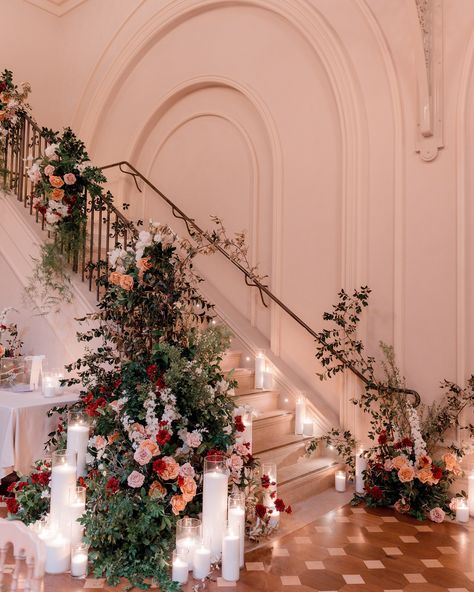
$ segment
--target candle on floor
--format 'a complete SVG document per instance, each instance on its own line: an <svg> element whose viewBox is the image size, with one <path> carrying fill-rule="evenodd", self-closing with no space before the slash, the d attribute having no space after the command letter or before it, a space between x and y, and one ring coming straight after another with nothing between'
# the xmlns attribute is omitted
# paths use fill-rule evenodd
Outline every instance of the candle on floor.
<svg viewBox="0 0 474 592"><path fill-rule="evenodd" d="M299 397L296 402L295 409L295 435L303 435L304 428L305 412L305 400L303 397Z"/></svg>
<svg viewBox="0 0 474 592"><path fill-rule="evenodd" d="M471 470L468 476L468 499L469 511L471 516L474 516L474 470Z"/></svg>
<svg viewBox="0 0 474 592"><path fill-rule="evenodd" d="M188 577L188 563L187 556L181 552L175 550L173 551L172 568L172 580L178 583L183 584L187 583Z"/></svg>
<svg viewBox="0 0 474 592"><path fill-rule="evenodd" d="M335 488L337 492L345 492L346 488L346 472L342 470L340 470L335 472Z"/></svg>
<svg viewBox="0 0 474 592"><path fill-rule="evenodd" d="M70 524L69 491L76 486L76 453L63 450L57 450L52 453L52 466L50 486L51 487L50 498L50 513L51 523L57 525L59 532L62 532L65 536L69 536Z"/></svg>
<svg viewBox="0 0 474 592"><path fill-rule="evenodd" d="M229 525L225 529L222 544L222 576L224 580L233 582L238 581L240 572L240 529L234 524L233 526Z"/></svg>
<svg viewBox="0 0 474 592"><path fill-rule="evenodd" d="M238 493L234 493L229 496L228 505L228 521L229 525L238 528L240 535L240 567L244 567L244 557L245 535L245 495L242 491Z"/></svg>
<svg viewBox="0 0 474 592"><path fill-rule="evenodd" d="M73 544L71 547L71 575L74 577L83 578L87 576L88 566L88 545L83 543Z"/></svg>
<svg viewBox="0 0 474 592"><path fill-rule="evenodd" d="M273 388L273 371L272 367L267 364L266 367L264 374L263 381L263 388L266 390L272 390Z"/></svg>
<svg viewBox="0 0 474 592"><path fill-rule="evenodd" d="M367 467L367 459L363 456L364 452L364 447L359 447L356 454L355 471L355 489L356 493L360 494L364 494L364 480L363 471L365 471Z"/></svg>
<svg viewBox="0 0 474 592"><path fill-rule="evenodd" d="M69 570L70 564L70 541L60 533L58 533L53 536L44 539L46 553L45 570L47 574L59 574L64 573Z"/></svg>
<svg viewBox="0 0 474 592"><path fill-rule="evenodd" d="M209 544L202 540L199 545L195 548L194 552L193 563L193 577L196 579L205 579L209 574L211 570L211 553L210 549Z"/></svg>
<svg viewBox="0 0 474 592"><path fill-rule="evenodd" d="M177 521L176 530L176 549L179 554L187 554L188 560L188 567L190 571L193 566L193 559L195 548L199 543L201 536L201 520L196 518L191 518L185 517Z"/></svg>
<svg viewBox="0 0 474 592"><path fill-rule="evenodd" d="M460 523L465 523L469 521L469 507L467 502L465 498L458 498L456 506L456 521Z"/></svg>
<svg viewBox="0 0 474 592"><path fill-rule="evenodd" d="M259 352L255 359L255 389L263 389L264 383L265 364L265 360L263 352Z"/></svg>
<svg viewBox="0 0 474 592"><path fill-rule="evenodd" d="M86 487L73 487L69 493L69 508L70 530L70 537L71 545L76 545L82 542L84 527L77 520L81 518L85 511L86 493Z"/></svg>
<svg viewBox="0 0 474 592"><path fill-rule="evenodd" d="M204 461L202 524L202 529L203 537L210 542L211 558L213 562L219 560L222 552L222 539L226 521L227 509L228 483L228 472L225 460L222 455L210 455Z"/></svg>
<svg viewBox="0 0 474 592"><path fill-rule="evenodd" d="M86 475L86 460L87 448L89 437L89 418L84 411L69 411L68 414L67 439L67 450L70 452L77 452L77 477Z"/></svg>

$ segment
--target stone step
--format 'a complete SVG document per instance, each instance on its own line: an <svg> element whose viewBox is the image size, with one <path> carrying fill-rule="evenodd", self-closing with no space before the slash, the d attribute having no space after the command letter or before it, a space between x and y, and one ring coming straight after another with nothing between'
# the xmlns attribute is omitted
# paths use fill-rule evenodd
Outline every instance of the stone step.
<svg viewBox="0 0 474 592"><path fill-rule="evenodd" d="M238 351L228 350L223 355L222 362L221 360L220 366L223 372L228 372L234 369L239 368L241 364L241 360L242 352Z"/></svg>
<svg viewBox="0 0 474 592"><path fill-rule="evenodd" d="M247 405L252 408L260 414L265 412L277 410L279 405L280 396L278 391L255 391L233 396L236 404L237 405Z"/></svg>
<svg viewBox="0 0 474 592"><path fill-rule="evenodd" d="M321 456L316 458L306 459L302 462L282 468L277 472L278 490L278 496L284 499L287 504L292 504L310 497L328 488L334 488L334 477L336 470L342 466L337 459L331 457Z"/></svg>
<svg viewBox="0 0 474 592"><path fill-rule="evenodd" d="M237 381L237 386L234 393L238 395L247 393L255 390L254 388L255 384L254 371L246 368L236 368L228 374L228 378Z"/></svg>
<svg viewBox="0 0 474 592"><path fill-rule="evenodd" d="M282 436L290 435L294 428L294 417L293 413L287 410L277 409L271 411L265 412L258 415L253 422L253 444L254 450L262 450L264 447L264 443L271 439L276 440Z"/></svg>
<svg viewBox="0 0 474 592"><path fill-rule="evenodd" d="M258 451L254 449L254 452L262 462L272 462L276 464L278 469L279 469L298 463L305 462L305 443L312 439L299 436L293 435L289 435L279 439L279 444L272 447L270 442L266 442L267 449Z"/></svg>

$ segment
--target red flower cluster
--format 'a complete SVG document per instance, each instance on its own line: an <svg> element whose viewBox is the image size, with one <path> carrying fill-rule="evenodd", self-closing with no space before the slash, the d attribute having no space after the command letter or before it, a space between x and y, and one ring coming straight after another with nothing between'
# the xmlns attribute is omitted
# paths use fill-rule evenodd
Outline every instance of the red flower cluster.
<svg viewBox="0 0 474 592"><path fill-rule="evenodd" d="M383 494L381 488L377 486L372 486L374 487L367 487L366 490L369 496L370 496L375 500L379 500L381 499Z"/></svg>
<svg viewBox="0 0 474 592"><path fill-rule="evenodd" d="M115 477L110 477L112 478L109 478L106 485L106 489L107 493L112 494L116 493L120 488L120 483L119 479Z"/></svg>
<svg viewBox="0 0 474 592"><path fill-rule="evenodd" d="M51 473L50 471L42 471L44 472L32 473L31 475L31 479L33 484L39 484L45 486L49 484Z"/></svg>
<svg viewBox="0 0 474 592"><path fill-rule="evenodd" d="M381 445L383 445L387 443L388 439L387 435L386 430L382 430L384 431L381 431L378 437L378 443Z"/></svg>
<svg viewBox="0 0 474 592"><path fill-rule="evenodd" d="M256 504L255 509L255 511L257 515L260 519L263 519L265 516L267 512L267 509L265 505L261 504Z"/></svg>
<svg viewBox="0 0 474 592"><path fill-rule="evenodd" d="M292 511L291 505L287 506L285 504L281 498L277 498L274 503L275 503L275 508L279 513L285 512L291 515Z"/></svg>
<svg viewBox="0 0 474 592"><path fill-rule="evenodd" d="M98 409L103 407L105 406L107 402L105 398L104 397L100 397L94 401L87 404L85 410L86 414L90 416L90 417L94 417L98 415ZM87 396L91 395L91 398L92 396L90 392Z"/></svg>
<svg viewBox="0 0 474 592"><path fill-rule="evenodd" d="M443 474L443 473L442 469L438 466L433 464L431 468L432 474L434 479L438 480L438 481L442 478Z"/></svg>
<svg viewBox="0 0 474 592"><path fill-rule="evenodd" d="M160 429L157 434L156 436L156 440L158 444L162 446L168 442L171 438L171 435L169 431L165 429Z"/></svg>
<svg viewBox="0 0 474 592"><path fill-rule="evenodd" d="M8 512L12 514L16 514L18 512L19 508L19 504L15 498L5 498L5 501Z"/></svg>
<svg viewBox="0 0 474 592"><path fill-rule="evenodd" d="M160 376L156 381L156 386L158 390L163 390L166 386L166 385L162 376Z"/></svg>
<svg viewBox="0 0 474 592"><path fill-rule="evenodd" d="M146 369L146 373L149 379L152 380L153 380L155 376L158 369L158 368L157 364L150 364Z"/></svg>
<svg viewBox="0 0 474 592"><path fill-rule="evenodd" d="M153 471L160 475L167 469L167 462L162 459L158 459L153 462Z"/></svg>
<svg viewBox="0 0 474 592"><path fill-rule="evenodd" d="M235 415L235 427L237 432L244 432L245 430L245 426L243 422L242 417L241 415L237 415L236 417Z"/></svg>
<svg viewBox="0 0 474 592"><path fill-rule="evenodd" d="M264 474L261 478L261 483L263 488L268 489L270 485L270 480L269 476Z"/></svg>

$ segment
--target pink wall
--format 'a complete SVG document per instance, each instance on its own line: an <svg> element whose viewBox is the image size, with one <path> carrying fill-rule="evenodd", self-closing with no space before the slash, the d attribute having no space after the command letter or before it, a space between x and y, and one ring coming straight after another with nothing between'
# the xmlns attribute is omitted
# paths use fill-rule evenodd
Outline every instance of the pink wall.
<svg viewBox="0 0 474 592"><path fill-rule="evenodd" d="M127 158L204 226L210 213L223 217L230 230L248 229L252 257L271 278L271 288L312 327L320 329L322 312L330 307L338 290L367 283L375 290L363 333L373 354L380 338L394 344L409 386L418 389L427 403L437 398L440 379L462 380L473 368L473 211L470 196L472 181L472 79L474 4L471 0L444 0L442 44L444 69L439 88L444 104L440 111L444 148L428 163L417 152L420 72L415 56L421 38L413 0L243 0L85 1L59 18L21 0L7 7L15 23L27 19L32 32L27 55L14 39L0 40L1 55L11 57L11 66L33 82L36 114L58 126L71 122L88 143L96 164ZM354 422L353 409L348 402L355 386L350 382L317 383L313 343L291 320L275 311L267 312L234 272L218 259L201 264L215 287L265 335L272 350L299 372L348 424ZM114 179L114 190L126 190L134 215L171 220L155 196L135 193L129 181ZM57 70L62 74L54 86L61 100L52 103L51 85ZM62 41L62 53L51 61L56 39ZM45 49L40 58L34 50L40 36Z"/></svg>

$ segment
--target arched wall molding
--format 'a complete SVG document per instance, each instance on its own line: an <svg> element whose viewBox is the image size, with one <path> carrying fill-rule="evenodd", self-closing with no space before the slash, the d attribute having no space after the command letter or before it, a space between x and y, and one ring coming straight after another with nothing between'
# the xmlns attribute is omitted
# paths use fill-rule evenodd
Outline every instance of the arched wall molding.
<svg viewBox="0 0 474 592"><path fill-rule="evenodd" d="M86 1L84 0L25 0L26 2L35 6L38 8L58 17L61 17L68 13Z"/></svg>
<svg viewBox="0 0 474 592"><path fill-rule="evenodd" d="M250 230L249 235L249 243L251 246L251 265L256 265L258 257L258 226L260 203L260 195L258 190L259 180L259 171L257 151L256 146L251 137L243 126L234 118L222 113L201 111L193 114L181 120L169 130L161 139L160 143L149 159L148 166L146 170L146 176L151 179L151 173L160 153L170 138L180 129L190 122L200 118L211 117L223 120L230 124L238 133L245 147L248 161L251 180L250 197L251 203L249 225ZM256 291L250 292L250 319L252 327L256 325ZM140 156L135 152L134 161ZM153 118L157 121L161 116Z"/></svg>
<svg viewBox="0 0 474 592"><path fill-rule="evenodd" d="M298 32L317 55L325 70L333 93L339 117L342 142L342 176L341 183L343 227L342 238L341 284L348 289L363 282L366 277L366 259L360 245L361 221L366 220L363 198L367 191L367 150L362 149L367 145L367 124L363 104L355 70L341 42L323 16L314 6L310 6L303 0L294 0L291 4L277 0L183 0L178 3L174 2L160 8L155 15L133 33L100 81L96 80L100 70L91 78L78 110L81 115L81 135L94 143L94 137L100 120L107 106L118 93L122 83L147 50L164 35L185 20L207 11L228 6L249 6L266 10L282 18ZM281 292L281 244L274 247L272 268L273 288L278 296ZM275 184L273 235L278 236L282 223L282 197L281 184ZM278 355L280 347L281 312L272 308L272 350ZM275 170L281 171L281 164L275 160ZM275 129L272 142L276 141L278 134ZM103 54L101 63L108 57Z"/></svg>

